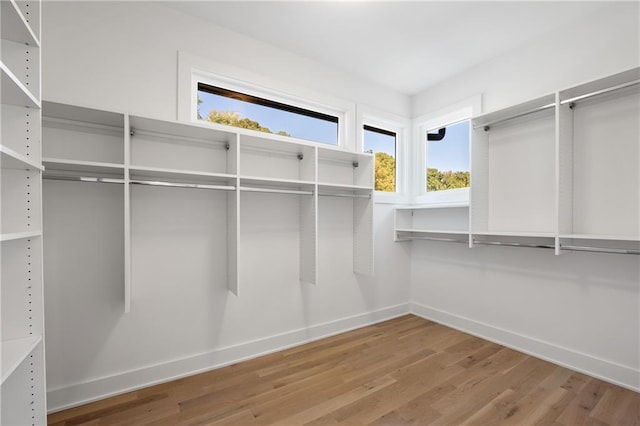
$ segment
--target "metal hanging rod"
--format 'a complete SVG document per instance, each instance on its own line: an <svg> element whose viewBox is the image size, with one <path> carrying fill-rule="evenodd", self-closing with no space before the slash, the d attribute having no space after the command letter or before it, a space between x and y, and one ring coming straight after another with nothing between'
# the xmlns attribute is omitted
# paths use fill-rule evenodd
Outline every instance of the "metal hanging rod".
<svg viewBox="0 0 640 426"><path fill-rule="evenodd" d="M313 191L294 190L284 189L261 188L257 187L249 187L241 186L239 189L242 191L252 192L275 193L287 194L302 195L313 195Z"/></svg>
<svg viewBox="0 0 640 426"><path fill-rule="evenodd" d="M473 244L483 245L500 246L518 247L535 248L555 249L554 245L537 244L527 243L500 242L498 241L485 241L473 240Z"/></svg>
<svg viewBox="0 0 640 426"><path fill-rule="evenodd" d="M224 140L218 140L184 136L163 133L145 130L136 129L133 125L129 130L130 136L143 135L150 136L155 138L159 138L167 140L178 141L192 142L192 143L212 145L222 145L225 149L229 149L229 145L228 141Z"/></svg>
<svg viewBox="0 0 640 426"><path fill-rule="evenodd" d="M437 237L419 236L408 236L400 239L400 241L421 240L435 241L442 242L463 243L468 244L468 238L467 240L448 238Z"/></svg>
<svg viewBox="0 0 640 426"><path fill-rule="evenodd" d="M350 159L342 159L334 158L320 157L319 159L319 163L331 163L343 165L344 164L350 164L354 168L358 168L360 165L358 160Z"/></svg>
<svg viewBox="0 0 640 426"><path fill-rule="evenodd" d="M42 178L49 180L74 181L85 182L103 183L120 184L124 184L124 179L118 178L97 177L83 176L73 176L55 175L51 175L43 174Z"/></svg>
<svg viewBox="0 0 640 426"><path fill-rule="evenodd" d="M318 193L319 196L330 196L335 197L356 198L363 198L370 199L372 195L368 194L359 194L339 193Z"/></svg>
<svg viewBox="0 0 640 426"><path fill-rule="evenodd" d="M475 129L482 128L486 131L490 130L490 126L524 116L549 109L554 107L556 103L551 103L538 107L519 113L511 115L498 119L479 125L474 125L473 128Z"/></svg>
<svg viewBox="0 0 640 426"><path fill-rule="evenodd" d="M270 154L273 156L274 154L280 157L284 158L288 158L293 157L299 160L304 160L304 154L303 150L308 147L297 147L300 149L294 150L290 150L282 149L257 146L251 145L247 145L241 141L240 142L241 151L257 152ZM310 157L313 158L313 156Z"/></svg>
<svg viewBox="0 0 640 426"><path fill-rule="evenodd" d="M622 89L636 85L640 84L640 80L635 80L630 82L624 83L604 89L599 90L582 95L577 96L569 99L564 100L559 103L563 104L572 103L581 100L604 94Z"/></svg>
<svg viewBox="0 0 640 426"><path fill-rule="evenodd" d="M131 180L130 183L132 184L154 186L197 189L220 190L229 190L227 191L235 190L235 186L219 185L202 184L188 183L182 183L168 182L158 181L136 180Z"/></svg>
<svg viewBox="0 0 640 426"><path fill-rule="evenodd" d="M640 250L626 249L607 248L597 247L581 246L565 245L561 245L560 248L562 250L576 251L593 252L606 253L617 254L640 255Z"/></svg>

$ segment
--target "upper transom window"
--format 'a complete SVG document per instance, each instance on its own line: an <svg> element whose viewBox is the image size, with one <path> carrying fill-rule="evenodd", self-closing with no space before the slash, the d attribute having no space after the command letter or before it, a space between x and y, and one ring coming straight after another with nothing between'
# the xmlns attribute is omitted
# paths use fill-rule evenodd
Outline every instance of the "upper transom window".
<svg viewBox="0 0 640 426"><path fill-rule="evenodd" d="M214 86L198 82L198 119L211 122L303 139L321 143L337 145L338 141L339 121L338 117L323 113Z"/></svg>

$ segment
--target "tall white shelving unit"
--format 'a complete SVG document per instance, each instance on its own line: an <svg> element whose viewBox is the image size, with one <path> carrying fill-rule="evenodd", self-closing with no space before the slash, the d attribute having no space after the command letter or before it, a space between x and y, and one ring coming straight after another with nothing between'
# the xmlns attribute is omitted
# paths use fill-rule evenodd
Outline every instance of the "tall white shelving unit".
<svg viewBox="0 0 640 426"><path fill-rule="evenodd" d="M556 255L565 251L585 251L640 255L640 70L635 68L500 110L474 117L471 147L471 188L469 205L441 205L396 207L395 241L424 239L437 241L468 242L470 247L477 245L499 245L555 249Z"/></svg>
<svg viewBox="0 0 640 426"><path fill-rule="evenodd" d="M318 200L320 196L345 197L353 202L353 226L354 274L373 275L373 180L374 160L371 154L355 153L281 136L264 134L228 126L160 120L44 101L43 112L43 162L46 167L47 185L78 185L78 195L86 185L95 185L94 193L102 192L113 201L96 212L94 204L80 201L73 211L82 210L84 217L100 217L111 223L116 223L120 231L103 239L95 257L101 259L120 257L119 268L109 268L99 279L122 282L124 311L128 312L132 305L132 240L131 217L139 186L155 186L170 191L185 189L200 189L226 193L226 273L228 290L237 296L242 294L242 268L251 266L243 264L240 233L242 200L255 194L284 194L297 197L299 205L299 276L301 283L318 284L318 216L322 213ZM60 250L50 250L45 246L46 257L59 265L69 261ZM79 245L58 236L58 241L72 249L85 252ZM69 182L53 182L49 179Z"/></svg>
<svg viewBox="0 0 640 426"><path fill-rule="evenodd" d="M2 0L0 4L1 30L0 70L2 78L0 93L1 102L0 179L1 190L0 207L0 235L1 279L0 283L1 317L0 353L1 387L0 423L4 425L46 425L46 410L43 309L42 232L41 174L43 169L41 162L40 43L40 1Z"/></svg>

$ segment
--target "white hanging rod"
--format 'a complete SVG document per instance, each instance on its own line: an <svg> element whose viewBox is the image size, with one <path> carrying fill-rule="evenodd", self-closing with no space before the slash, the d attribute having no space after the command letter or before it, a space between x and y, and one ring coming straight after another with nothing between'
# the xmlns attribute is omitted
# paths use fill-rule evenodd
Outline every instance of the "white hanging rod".
<svg viewBox="0 0 640 426"><path fill-rule="evenodd" d="M565 245L560 245L561 250L577 251L592 252L606 253L619 254L640 255L640 250L626 249L607 248L597 247L581 246Z"/></svg>
<svg viewBox="0 0 640 426"><path fill-rule="evenodd" d="M239 189L242 191L252 192L275 193L287 194L302 195L313 195L312 191L293 190L283 189L260 188L258 187L249 187L241 186Z"/></svg>
<svg viewBox="0 0 640 426"><path fill-rule="evenodd" d="M124 184L124 179L118 178L93 177L89 176L73 176L55 175L51 175L43 174L43 179L54 180L73 181L101 183Z"/></svg>
<svg viewBox="0 0 640 426"><path fill-rule="evenodd" d="M368 194L360 194L340 193L318 193L319 196L330 196L335 197L356 198L363 198L370 199L372 195Z"/></svg>
<svg viewBox="0 0 640 426"><path fill-rule="evenodd" d="M217 145L221 145L227 149L229 149L230 146L228 141L222 140L209 139L176 135L157 132L146 130L137 129L132 126L129 131L131 137L138 135L144 135L167 140L176 141L182 141L195 143L200 144L207 144L208 146Z"/></svg>
<svg viewBox="0 0 640 426"><path fill-rule="evenodd" d="M119 134L120 136L124 130L124 126L119 126L102 124L89 122L66 119L54 117L42 116L43 125L46 121L47 123L60 124L75 127L101 130Z"/></svg>
<svg viewBox="0 0 640 426"><path fill-rule="evenodd" d="M136 180L131 180L130 183L133 184L153 186L171 187L182 188L198 189L219 190L235 190L235 186L217 185L202 184L188 183L182 183L170 182L158 181Z"/></svg>
<svg viewBox="0 0 640 426"><path fill-rule="evenodd" d="M538 107L519 113L511 115L498 119L479 125L474 125L473 127L474 129L483 128L487 131L490 129L490 126L524 116L549 109L554 107L556 103L551 103Z"/></svg>
<svg viewBox="0 0 640 426"><path fill-rule="evenodd" d="M515 243L509 242L489 241L485 241L473 240L473 244L483 245L502 246L517 247L536 248L555 249L554 245L537 244L529 243Z"/></svg>
<svg viewBox="0 0 640 426"><path fill-rule="evenodd" d="M560 103L565 104L574 102L596 96L604 94L622 89L636 85L640 84L640 80L635 80L630 82L624 83L604 89L599 90L585 94L561 101Z"/></svg>
<svg viewBox="0 0 640 426"><path fill-rule="evenodd" d="M469 243L468 238L467 240L448 238L437 237L421 236L408 236L400 239L400 241L421 240L435 241L442 242L465 243Z"/></svg>

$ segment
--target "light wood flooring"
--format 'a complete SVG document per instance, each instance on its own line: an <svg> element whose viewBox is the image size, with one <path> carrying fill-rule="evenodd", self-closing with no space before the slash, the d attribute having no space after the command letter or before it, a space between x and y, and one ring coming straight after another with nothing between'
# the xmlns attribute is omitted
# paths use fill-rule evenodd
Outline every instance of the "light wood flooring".
<svg viewBox="0 0 640 426"><path fill-rule="evenodd" d="M604 382L411 315L402 317L209 372L140 390L50 415L49 425L304 425L364 424L383 425L527 425L640 425L640 394Z"/></svg>

